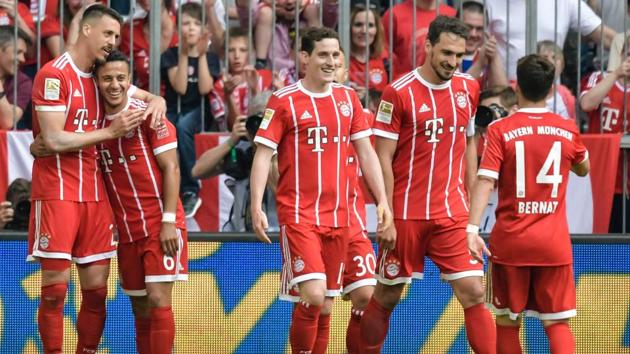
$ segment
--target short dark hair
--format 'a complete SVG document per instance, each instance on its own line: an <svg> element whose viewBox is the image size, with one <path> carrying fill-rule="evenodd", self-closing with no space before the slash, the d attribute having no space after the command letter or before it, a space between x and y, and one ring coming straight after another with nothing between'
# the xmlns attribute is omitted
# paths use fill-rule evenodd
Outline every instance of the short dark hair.
<svg viewBox="0 0 630 354"><path fill-rule="evenodd" d="M502 106L507 109L517 104L517 98L516 94L514 90L511 86L500 86L494 86L484 90L480 93L479 102L481 102L487 99L495 97L499 97Z"/></svg>
<svg viewBox="0 0 630 354"><path fill-rule="evenodd" d="M311 27L304 30L301 37L301 51L305 51L310 55L315 47L315 43L328 38L339 40L337 32L329 28L325 27Z"/></svg>
<svg viewBox="0 0 630 354"><path fill-rule="evenodd" d="M108 63L113 62L122 61L126 63L130 72L131 71L130 60L125 54L118 50L114 50L108 54L104 61L97 61L95 64L94 69L93 69L95 74L96 73L98 69Z"/></svg>
<svg viewBox="0 0 630 354"><path fill-rule="evenodd" d="M461 7L462 12L466 11L470 12L477 13L484 15L484 8L483 4L477 1L473 0L468 0L470 1L465 1L462 5L462 9Z"/></svg>
<svg viewBox="0 0 630 354"><path fill-rule="evenodd" d="M123 23L123 19L121 15L115 10L105 5L97 3L86 8L81 19L81 26L88 20L97 18L99 19L104 16L108 16L116 20L122 27Z"/></svg>
<svg viewBox="0 0 630 354"><path fill-rule="evenodd" d="M553 83L555 75L555 68L553 64L543 57L537 54L531 54L519 59L517 66L517 84L523 96L527 99L533 102L537 102L546 98Z"/></svg>
<svg viewBox="0 0 630 354"><path fill-rule="evenodd" d="M202 22L202 12L203 12L201 4L194 2L189 2L187 3L186 3L181 6L181 10L182 14L186 14L195 19L201 22Z"/></svg>
<svg viewBox="0 0 630 354"><path fill-rule="evenodd" d="M450 17L441 15L435 18L431 23L429 27L428 34L428 39L432 45L437 44L442 33L451 33L456 35L466 40L468 39L468 27L460 20L454 17Z"/></svg>
<svg viewBox="0 0 630 354"><path fill-rule="evenodd" d="M4 48L11 43L15 43L14 33L15 29L13 25L4 25L0 27L0 48ZM30 37L26 33L25 31L18 27L17 30L17 38L21 39L25 42L27 46L31 46L33 43Z"/></svg>
<svg viewBox="0 0 630 354"><path fill-rule="evenodd" d="M228 33L230 40L233 38L249 37L248 36L248 32L244 29L240 27L231 27L228 32Z"/></svg>

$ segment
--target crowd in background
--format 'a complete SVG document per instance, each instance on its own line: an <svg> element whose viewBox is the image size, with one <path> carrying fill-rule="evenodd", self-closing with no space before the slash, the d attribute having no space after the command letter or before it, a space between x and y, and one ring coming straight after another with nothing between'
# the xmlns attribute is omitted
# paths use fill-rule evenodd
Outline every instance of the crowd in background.
<svg viewBox="0 0 630 354"><path fill-rule="evenodd" d="M301 28L322 25L339 30L339 0L216 0L194 1L162 0L160 14L161 92L168 104L167 118L177 127L182 199L187 216L192 216L200 206L198 179L225 173L232 177L235 196L245 190L253 152L250 142L270 92L296 82L304 73L294 44ZM375 107L382 91L388 83L423 63L425 42L429 24L439 14L460 17L470 30L461 70L478 79L483 89L480 113L490 120L506 115L515 110L513 90L516 60L526 54L525 1L487 0L406 0L402 1L352 0L349 19L348 72L348 85L355 89L368 107ZM573 121L586 133L617 133L626 131L626 78L630 78L630 62L626 47L627 5L625 1L538 0L537 51L555 64L557 81L548 100L548 108ZM31 129L30 97L33 78L39 67L72 46L76 40L82 11L95 0L0 0L0 129ZM149 15L151 0L138 0L132 12L129 1L103 1L125 15L126 23L122 29L119 48L133 59L133 84L144 89L149 89ZM195 154L194 135L202 131L231 133L226 143L201 157ZM235 207L231 214L238 216L221 229L233 231L248 231L247 207ZM9 206L0 206L0 226L7 217ZM624 185L619 182L614 203L620 203ZM274 209L271 196L268 208ZM252 32L247 31L251 19Z"/></svg>

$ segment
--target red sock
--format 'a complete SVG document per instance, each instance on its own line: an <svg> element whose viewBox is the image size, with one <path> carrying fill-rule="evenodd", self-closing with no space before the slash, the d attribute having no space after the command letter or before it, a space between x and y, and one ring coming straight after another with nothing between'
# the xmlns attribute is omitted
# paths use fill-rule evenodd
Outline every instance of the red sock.
<svg viewBox="0 0 630 354"><path fill-rule="evenodd" d="M519 333L520 327L516 326L503 326L498 324L496 325L497 347L497 354L522 354L522 350L519 337Z"/></svg>
<svg viewBox="0 0 630 354"><path fill-rule="evenodd" d="M547 335L549 340L550 352L553 354L571 354L575 353L575 340L570 327L568 323L564 322L561 322L545 327L545 331Z"/></svg>
<svg viewBox="0 0 630 354"><path fill-rule="evenodd" d="M478 354L492 354L496 353L496 341L497 343L495 324L492 316L483 302L465 309L464 310L465 324L467 336L470 345L474 352Z"/></svg>
<svg viewBox="0 0 630 354"><path fill-rule="evenodd" d="M361 319L364 311L353 308L352 307L350 319L348 325L346 335L346 343L348 354L358 354L360 349L361 341Z"/></svg>
<svg viewBox="0 0 630 354"><path fill-rule="evenodd" d="M171 354L173 349L175 336L175 327L174 314L170 305L166 307L151 308L150 340L151 344L151 354Z"/></svg>
<svg viewBox="0 0 630 354"><path fill-rule="evenodd" d="M314 347L313 346L312 354L325 354L327 350L329 340L331 315L329 314L325 315L321 313L318 320L318 329Z"/></svg>
<svg viewBox="0 0 630 354"><path fill-rule="evenodd" d="M318 332L318 323L321 307L306 303L300 300L293 309L292 319L289 336L293 354L310 354L313 350Z"/></svg>
<svg viewBox="0 0 630 354"><path fill-rule="evenodd" d="M61 283L41 287L41 300L39 305L38 318L38 327L45 354L61 354L63 342L63 310L67 289L67 284Z"/></svg>
<svg viewBox="0 0 630 354"><path fill-rule="evenodd" d="M151 354L150 330L151 326L151 318L135 317L136 337L136 345L138 354Z"/></svg>
<svg viewBox="0 0 630 354"><path fill-rule="evenodd" d="M367 354L376 353L380 353L388 331L390 317L392 312L392 309L387 309L381 305L372 297L368 304L361 319L361 352Z"/></svg>
<svg viewBox="0 0 630 354"><path fill-rule="evenodd" d="M92 353L96 353L99 344L101 339L105 323L106 315L106 307L107 287L97 288L99 289L82 290L82 303L77 318L77 322L78 342L76 350L76 354Z"/></svg>

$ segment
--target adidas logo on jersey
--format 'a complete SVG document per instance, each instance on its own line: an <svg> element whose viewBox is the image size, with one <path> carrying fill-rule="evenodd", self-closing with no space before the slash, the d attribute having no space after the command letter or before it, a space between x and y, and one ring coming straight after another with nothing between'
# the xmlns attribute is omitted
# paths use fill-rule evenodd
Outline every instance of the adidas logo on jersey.
<svg viewBox="0 0 630 354"><path fill-rule="evenodd" d="M81 92L77 89L75 89L73 96L74 97L82 97L82 96Z"/></svg>
<svg viewBox="0 0 630 354"><path fill-rule="evenodd" d="M312 115L307 111L303 111L305 112L301 115L300 120L302 120L312 118Z"/></svg>
<svg viewBox="0 0 630 354"><path fill-rule="evenodd" d="M431 111L430 110L429 108L424 102L419 110L419 113L423 113Z"/></svg>

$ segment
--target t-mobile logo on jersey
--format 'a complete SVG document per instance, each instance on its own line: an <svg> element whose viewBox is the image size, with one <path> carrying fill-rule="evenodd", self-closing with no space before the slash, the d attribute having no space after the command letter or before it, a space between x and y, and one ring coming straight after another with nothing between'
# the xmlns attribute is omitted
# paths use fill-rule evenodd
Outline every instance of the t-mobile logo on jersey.
<svg viewBox="0 0 630 354"><path fill-rule="evenodd" d="M425 123L425 135L429 137L428 143L438 143L439 139L437 138L437 134L443 134L443 118L436 118L438 117L427 120Z"/></svg>
<svg viewBox="0 0 630 354"><path fill-rule="evenodd" d="M314 145L313 152L324 152L323 144L328 144L329 138L327 135L327 127L317 126L316 127L308 128L307 131L307 143L313 145ZM338 137L340 136L335 136L331 138L333 143L346 142L347 138L346 136Z"/></svg>
<svg viewBox="0 0 630 354"><path fill-rule="evenodd" d="M82 109L84 108L80 109L77 109L77 110L73 123L78 126L77 127L75 131L76 132L81 133L85 132L84 128L89 124L88 113L88 109ZM97 123L96 119L92 122L92 123L95 127Z"/></svg>
<svg viewBox="0 0 630 354"><path fill-rule="evenodd" d="M602 131L612 131L612 126L617 125L620 111L618 109L614 109L606 107L602 107L602 128L601 126Z"/></svg>

